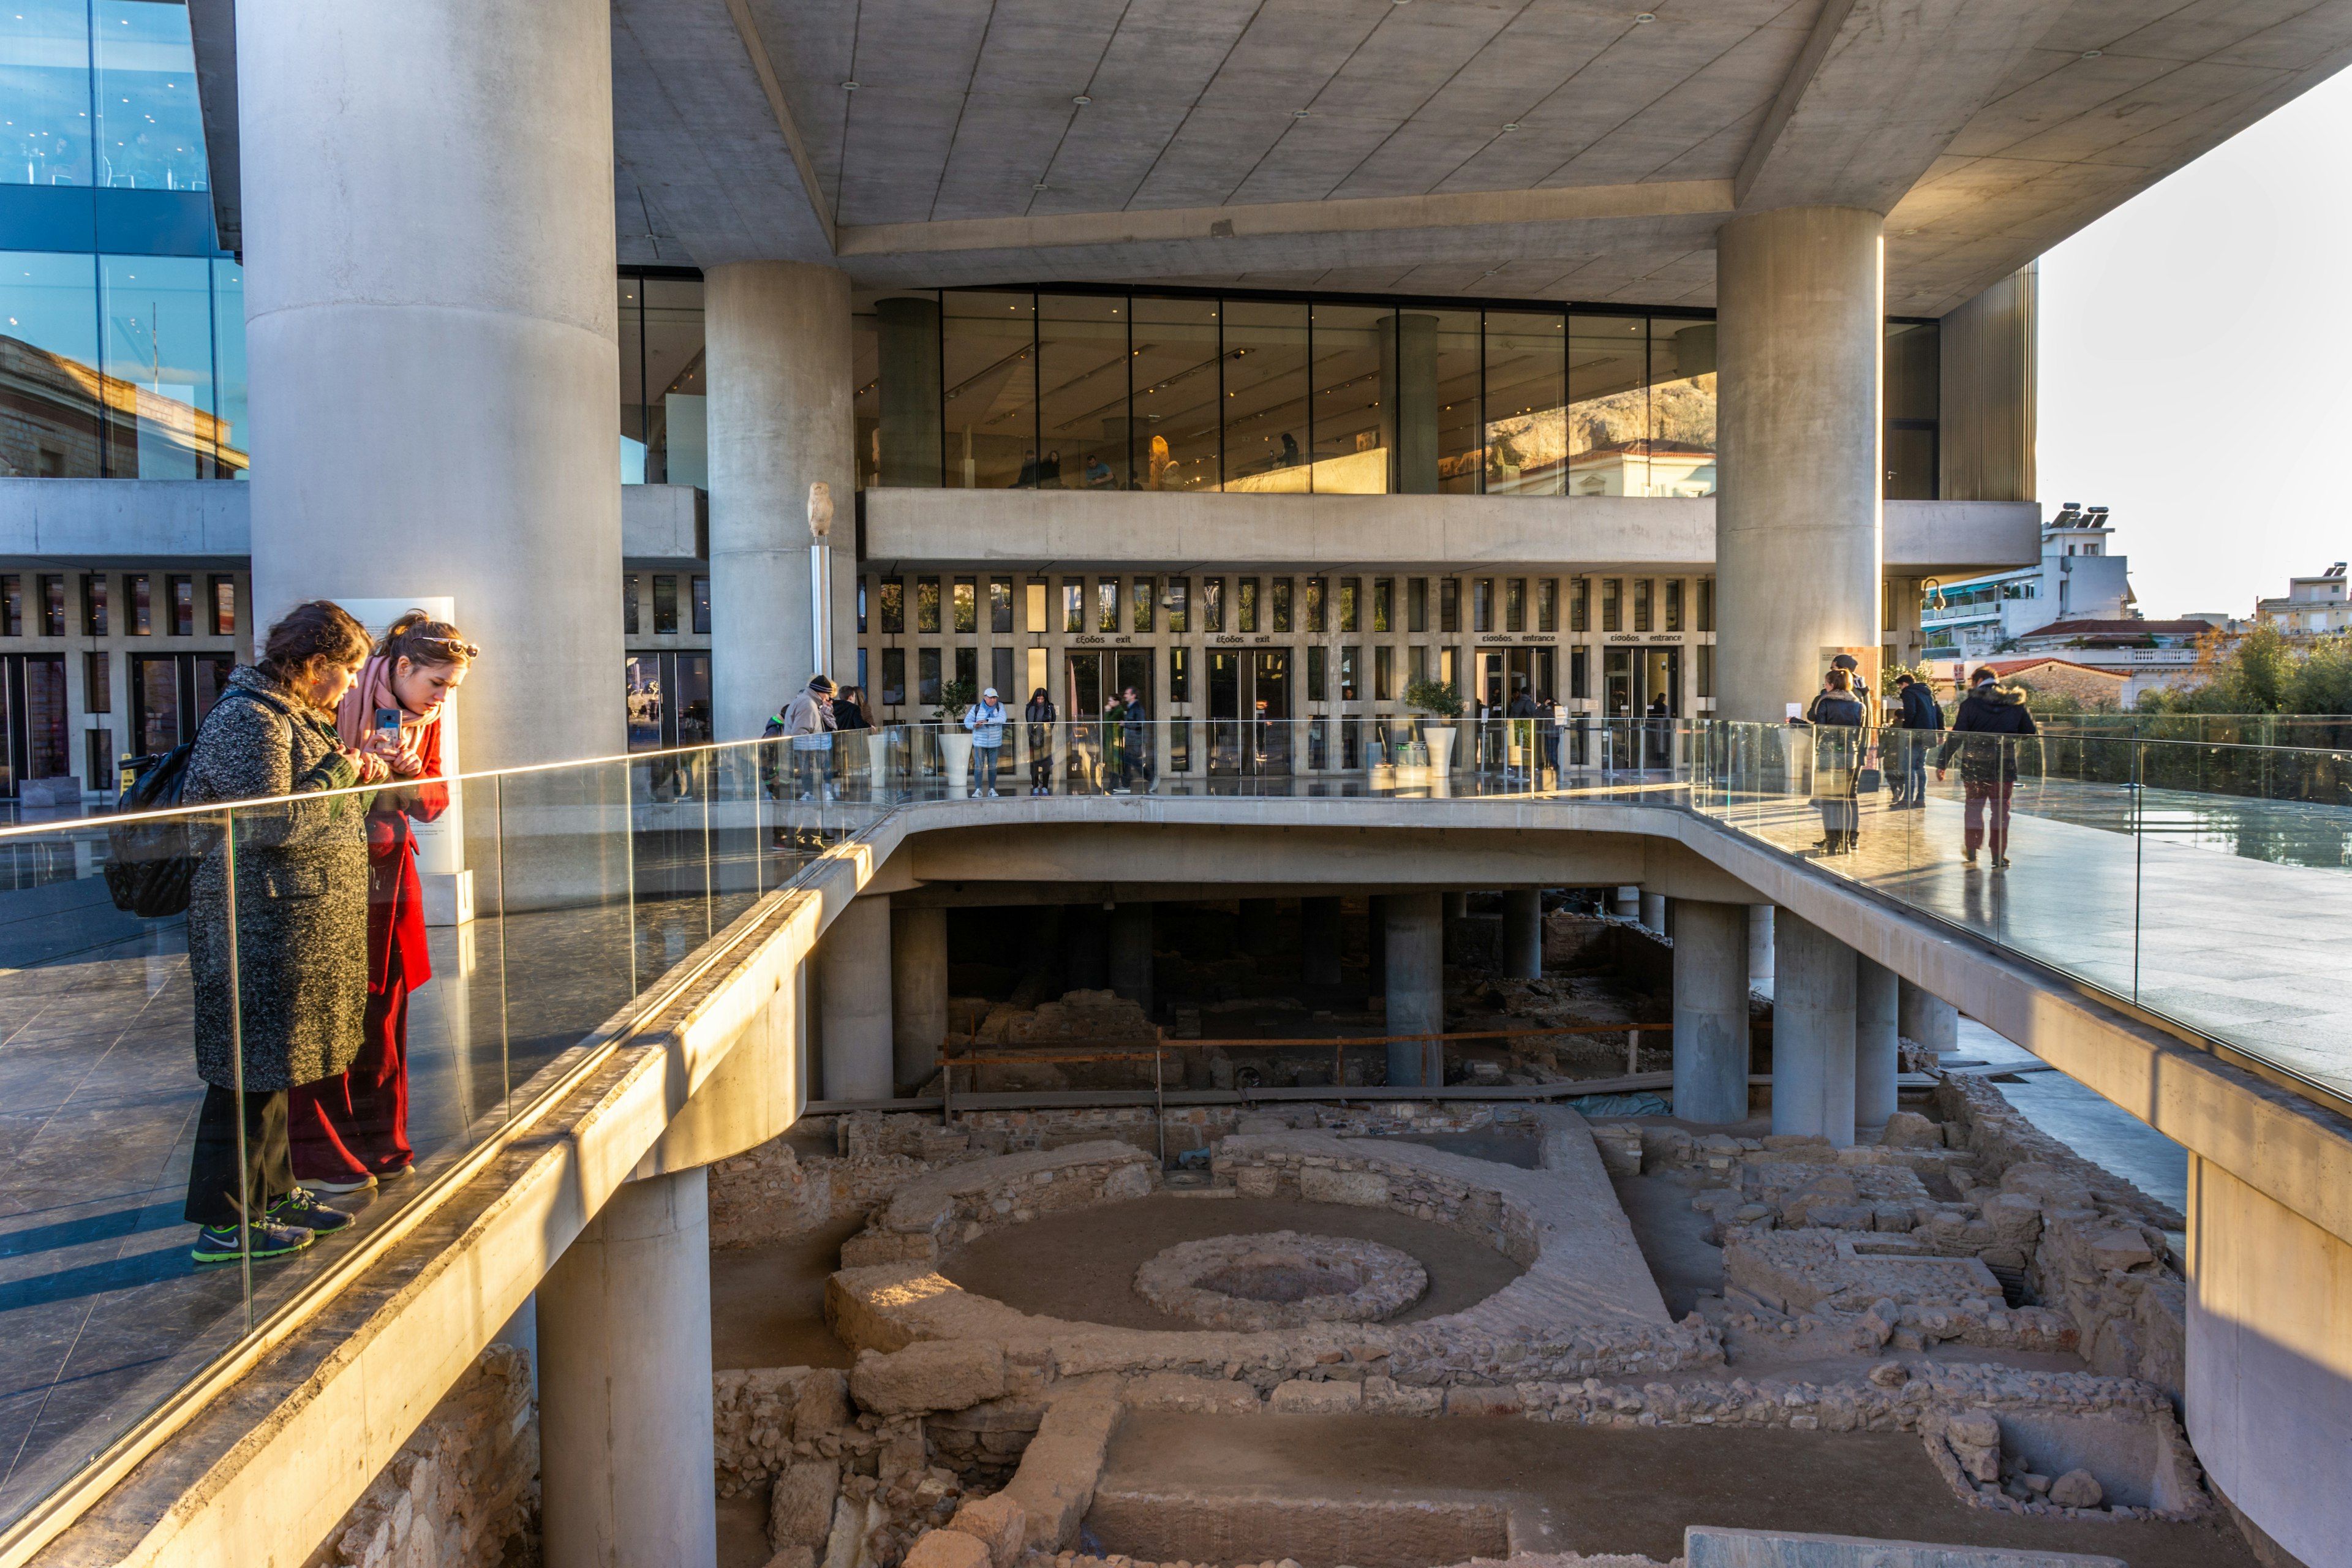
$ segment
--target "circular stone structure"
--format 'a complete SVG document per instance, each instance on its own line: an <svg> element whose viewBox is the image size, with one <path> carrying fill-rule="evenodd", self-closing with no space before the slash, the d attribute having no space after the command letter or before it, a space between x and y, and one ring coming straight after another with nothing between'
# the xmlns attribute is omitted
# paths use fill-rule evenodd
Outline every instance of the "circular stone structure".
<svg viewBox="0 0 2352 1568"><path fill-rule="evenodd" d="M1134 1283L1137 1292L1161 1310L1214 1329L1255 1331L1327 1321L1374 1321L1418 1301L1428 1287L1427 1272L1411 1254L1369 1240L1280 1231L1223 1237L1181 1243L1158 1253L1138 1270Z"/></svg>

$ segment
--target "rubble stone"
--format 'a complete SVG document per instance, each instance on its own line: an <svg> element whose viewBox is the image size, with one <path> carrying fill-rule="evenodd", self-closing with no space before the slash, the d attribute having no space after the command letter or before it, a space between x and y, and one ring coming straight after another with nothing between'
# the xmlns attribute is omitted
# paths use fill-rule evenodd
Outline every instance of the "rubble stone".
<svg viewBox="0 0 2352 1568"><path fill-rule="evenodd" d="M851 1395L862 1410L877 1415L961 1410L1004 1394L1006 1387L1003 1354L999 1346L983 1341L919 1342L887 1355L870 1351L861 1353L848 1378Z"/></svg>
<svg viewBox="0 0 2352 1568"><path fill-rule="evenodd" d="M964 1502L955 1512L947 1528L973 1536L985 1545L991 1568L1013 1568L1026 1546L1026 1514L1016 1500L1006 1493L1001 1492Z"/></svg>
<svg viewBox="0 0 2352 1568"><path fill-rule="evenodd" d="M2089 1470L2078 1468L2057 1478L2049 1484L2048 1498L2053 1505L2065 1508L2090 1509L2100 1507L2104 1500L2104 1489Z"/></svg>
<svg viewBox="0 0 2352 1568"><path fill-rule="evenodd" d="M988 1545L973 1535L952 1530L931 1530L918 1537L904 1560L904 1568L991 1568L992 1558Z"/></svg>

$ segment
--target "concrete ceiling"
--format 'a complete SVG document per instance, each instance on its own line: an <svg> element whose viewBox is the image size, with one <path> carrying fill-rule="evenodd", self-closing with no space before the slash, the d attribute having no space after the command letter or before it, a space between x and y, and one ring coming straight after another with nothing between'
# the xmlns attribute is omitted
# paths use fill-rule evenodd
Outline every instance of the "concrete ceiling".
<svg viewBox="0 0 2352 1568"><path fill-rule="evenodd" d="M701 263L769 258L836 261L868 287L1100 279L1699 305L1713 302L1715 231L1733 212L1788 205L1851 204L1887 213L1888 310L1937 315L2352 60L2352 0L614 0L617 201L624 260Z"/></svg>

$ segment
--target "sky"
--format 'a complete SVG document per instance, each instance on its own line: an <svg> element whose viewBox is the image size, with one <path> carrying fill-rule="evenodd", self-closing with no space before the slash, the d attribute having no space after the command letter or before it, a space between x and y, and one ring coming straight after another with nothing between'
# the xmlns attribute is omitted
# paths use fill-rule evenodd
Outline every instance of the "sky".
<svg viewBox="0 0 2352 1568"><path fill-rule="evenodd" d="M2256 596L2284 595L2290 574L2313 574L2352 554L2352 70L2306 93L2048 252L2041 258L2037 467L2046 517L2063 501L2109 505L2142 613L2154 619L2209 609L2250 616Z"/></svg>

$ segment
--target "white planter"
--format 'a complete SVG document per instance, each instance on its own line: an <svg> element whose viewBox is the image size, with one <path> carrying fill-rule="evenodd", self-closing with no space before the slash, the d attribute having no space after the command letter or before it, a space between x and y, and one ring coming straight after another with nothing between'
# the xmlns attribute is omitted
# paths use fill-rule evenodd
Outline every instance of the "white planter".
<svg viewBox="0 0 2352 1568"><path fill-rule="evenodd" d="M1430 751L1430 767L1433 776L1442 777L1450 773L1452 753L1457 732L1451 723L1432 723L1424 721L1421 726L1421 735Z"/></svg>
<svg viewBox="0 0 2352 1568"><path fill-rule="evenodd" d="M950 798L964 798L970 792L972 742L970 732L955 732L941 731L939 739L946 793Z"/></svg>

